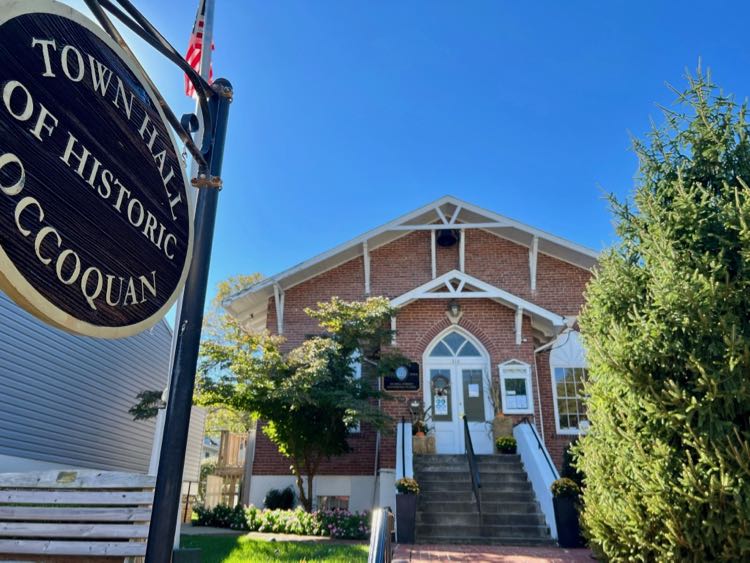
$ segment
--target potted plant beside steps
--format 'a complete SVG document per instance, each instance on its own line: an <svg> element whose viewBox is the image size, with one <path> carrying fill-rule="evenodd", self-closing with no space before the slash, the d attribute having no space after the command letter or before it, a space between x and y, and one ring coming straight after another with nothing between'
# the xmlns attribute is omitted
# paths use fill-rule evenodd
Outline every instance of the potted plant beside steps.
<svg viewBox="0 0 750 563"><path fill-rule="evenodd" d="M551 488L553 499L553 505L558 536L559 547L570 548L583 547L584 543L580 530L578 506L581 491L578 485L571 478L561 478L552 483Z"/></svg>
<svg viewBox="0 0 750 563"><path fill-rule="evenodd" d="M502 454L516 454L517 448L517 443L516 439L511 436L501 436L495 440L496 451Z"/></svg>
<svg viewBox="0 0 750 563"><path fill-rule="evenodd" d="M408 544L414 543L415 537L417 496L420 490L417 481L411 478L403 478L396 481L395 485L397 490L396 505L397 542Z"/></svg>

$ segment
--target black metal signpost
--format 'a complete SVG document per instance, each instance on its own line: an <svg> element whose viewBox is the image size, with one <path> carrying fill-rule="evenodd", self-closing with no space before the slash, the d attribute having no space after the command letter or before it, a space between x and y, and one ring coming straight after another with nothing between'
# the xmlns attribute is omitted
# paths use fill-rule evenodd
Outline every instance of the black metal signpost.
<svg viewBox="0 0 750 563"><path fill-rule="evenodd" d="M233 94L231 84L222 78L209 85L135 8L129 0L85 0L106 34L68 6L50 0L0 1L0 179L0 284L20 305L50 323L70 331L101 337L120 337L145 329L164 315L185 282L162 446L146 556L147 563L170 562L180 499L183 468L214 229L229 108ZM190 136L198 119L192 113L178 120L131 52L107 14L112 15L178 66L194 84L205 129L200 149ZM199 190L194 221L191 226L183 167L165 120L178 135L198 166L198 177L191 182ZM119 308L113 288L122 288Z"/></svg>
<svg viewBox="0 0 750 563"><path fill-rule="evenodd" d="M218 189L207 186L211 179L219 178L222 165L229 106L232 99L232 88L228 81L219 78L213 85L216 95L211 98L212 128L206 128L205 152L209 166L209 175L198 179L206 185L199 193L196 211L196 242L194 247L193 258L185 288L180 318L179 333L170 385L153 509L146 555L146 563L166 562L170 561L180 499L183 469L199 348L218 196Z"/></svg>

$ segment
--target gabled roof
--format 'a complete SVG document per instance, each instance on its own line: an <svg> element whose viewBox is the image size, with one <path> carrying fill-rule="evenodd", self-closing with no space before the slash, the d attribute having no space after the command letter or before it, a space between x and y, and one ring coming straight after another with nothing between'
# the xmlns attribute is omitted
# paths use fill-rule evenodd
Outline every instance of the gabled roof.
<svg viewBox="0 0 750 563"><path fill-rule="evenodd" d="M434 228L434 223L443 224L448 228L479 228L529 248L536 238L539 252L564 261L584 269L590 269L596 264L598 252L451 196L445 196L437 200L367 232L349 241L275 275L265 279L226 299L223 303L226 309L250 330L262 330L265 326L267 302L274 293L274 288L283 291L364 254L363 244L366 243L370 251L391 242L412 231Z"/></svg>

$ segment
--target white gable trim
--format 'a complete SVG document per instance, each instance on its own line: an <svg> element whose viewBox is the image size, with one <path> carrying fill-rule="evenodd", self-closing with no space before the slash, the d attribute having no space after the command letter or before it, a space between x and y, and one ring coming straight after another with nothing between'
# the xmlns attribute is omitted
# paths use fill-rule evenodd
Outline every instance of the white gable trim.
<svg viewBox="0 0 750 563"><path fill-rule="evenodd" d="M223 301L224 308L249 330L263 330L266 325L268 299L275 298L275 291L284 291L362 256L365 280L365 292L368 288L366 283L371 277L369 256L375 249L392 243L400 238L418 230L429 230L433 241L437 228L456 228L462 230L461 250L468 230L480 229L520 246L529 248L531 284L535 285L536 255L540 253L582 269L588 270L596 263L598 252L450 196L445 196L430 203L271 277L254 284ZM430 244L433 278L436 273L434 242Z"/></svg>
<svg viewBox="0 0 750 563"><path fill-rule="evenodd" d="M267 279L261 281L226 299L223 304L228 305L244 296L276 283L281 283L284 279L301 272L319 263L332 258L355 246L361 248L364 242L390 231L405 231L412 232L416 230L443 228L455 225L459 228L478 228L485 229L503 227L515 228L541 240L547 240L555 244L569 249L594 260L598 259L598 252L522 223L473 205L452 196L445 196L439 199L331 249ZM445 205L454 205L455 209L450 219L438 216L441 222L436 224L420 222L413 222L431 211L437 212ZM461 212L472 212L485 218L487 222L456 223ZM346 258L341 262L331 265L330 269L350 260L354 256ZM551 256L573 264L568 260L549 254ZM318 272L308 277L314 277L321 274ZM370 251L380 245L369 247ZM284 284L284 289L291 287ZM388 244L393 241L381 243ZM356 255L362 254L358 251Z"/></svg>
<svg viewBox="0 0 750 563"><path fill-rule="evenodd" d="M523 299L506 291L457 270L452 270L390 301L393 307L400 308L418 299L450 299L477 298L492 299L500 302L507 306L530 314L545 320L555 327L565 326L564 317Z"/></svg>

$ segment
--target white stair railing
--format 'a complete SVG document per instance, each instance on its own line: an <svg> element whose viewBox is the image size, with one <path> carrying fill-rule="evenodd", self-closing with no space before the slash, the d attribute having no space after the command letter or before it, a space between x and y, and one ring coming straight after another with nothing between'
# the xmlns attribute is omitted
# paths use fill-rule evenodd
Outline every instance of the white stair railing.
<svg viewBox="0 0 750 563"><path fill-rule="evenodd" d="M513 435L517 442L517 451L520 456L542 512L544 516L552 538L557 540L557 532L552 499L551 486L554 481L559 478L559 474L551 460L549 453L538 435L534 426L527 418L513 428Z"/></svg>
<svg viewBox="0 0 750 563"><path fill-rule="evenodd" d="M413 462L412 439L412 423L403 419L397 424L396 464L396 480L405 477L413 478Z"/></svg>

